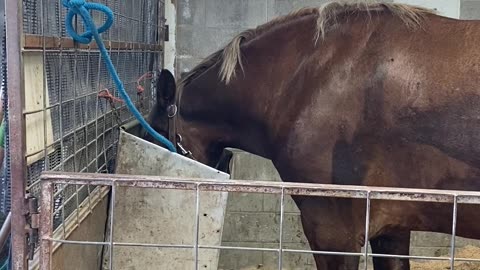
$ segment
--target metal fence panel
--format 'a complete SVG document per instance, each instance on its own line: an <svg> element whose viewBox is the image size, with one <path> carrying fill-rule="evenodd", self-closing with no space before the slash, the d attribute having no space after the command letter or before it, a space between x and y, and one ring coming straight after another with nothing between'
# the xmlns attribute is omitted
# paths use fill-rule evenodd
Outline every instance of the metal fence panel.
<svg viewBox="0 0 480 270"><path fill-rule="evenodd" d="M53 198L53 183L73 184L78 185L89 184L109 186L115 195L115 190L121 187L156 189L189 190L196 192L195 202L191 207L196 209L194 219L197 232L200 225L199 207L202 203L200 193L213 191L222 192L260 193L280 194L280 220L278 226L279 239L277 248L269 248L243 247L205 245L200 242L198 237L191 243L144 243L121 241L114 241L114 231L112 227L114 218L111 213L109 241L102 242L78 241L71 241L55 238L51 232L52 216L52 200L45 200L43 206L46 211L42 215L42 229L41 233L42 245L42 269L49 269L51 245L58 242L66 244L107 246L110 250L115 247L128 247L170 249L189 249L195 254L199 254L199 250L236 250L262 252L274 252L278 254L278 269L281 270L285 254L290 253L318 254L334 256L357 256L365 259L375 257L402 258L421 260L428 260L449 261L450 269L454 269L454 262L480 262L480 259L455 258L455 240L457 220L457 210L459 204L480 204L480 192L440 190L432 190L397 188L335 185L329 185L239 180L200 179L190 178L129 175L114 175L107 177L100 174L65 174L52 172L42 175L42 194L47 198ZM372 201L377 200L447 203L453 207L450 253L448 257L411 256L390 254L382 254L370 253L367 240L364 245L364 252L348 252L325 250L301 250L285 248L282 241L284 237L284 199L286 195L295 195L340 198L351 198L364 199L366 204L365 233L365 239L368 239L370 215L370 205ZM113 195L110 201L110 213L114 212L116 201ZM200 269L200 258L195 256L195 269ZM123 239L129 239L129 235L122 235ZM369 264L365 264L365 270Z"/></svg>

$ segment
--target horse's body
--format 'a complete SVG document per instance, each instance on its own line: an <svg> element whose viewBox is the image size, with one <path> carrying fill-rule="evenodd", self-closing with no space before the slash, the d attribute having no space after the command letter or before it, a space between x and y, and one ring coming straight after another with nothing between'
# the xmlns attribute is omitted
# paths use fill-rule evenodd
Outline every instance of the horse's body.
<svg viewBox="0 0 480 270"><path fill-rule="evenodd" d="M166 131L166 106L175 102L180 106L175 130L183 136L183 144L201 162L214 167L224 147L236 147L272 160L284 181L433 188L479 189L478 172L480 152L480 93L478 89L480 74L480 22L454 20L435 15L426 10L395 4L333 4L321 9L306 9L241 34L223 49L211 56L189 73L179 86L178 100L174 98L175 86L172 78L165 73L159 78L159 100L151 118L153 127L160 131ZM303 228L313 250L321 250L358 252L364 243L365 201L359 200L293 197L301 212ZM373 202L369 234L375 253L408 253L410 230L420 230L450 232L451 205L427 206L422 204ZM317 269L356 269L359 258L316 255ZM458 234L470 237L480 237L473 221L465 218L475 212L462 207L459 212ZM399 260L375 259L376 269L409 269L408 263Z"/></svg>
<svg viewBox="0 0 480 270"><path fill-rule="evenodd" d="M460 190L480 190L480 170L465 163L450 157L431 146L412 143L394 142L387 145L373 141L369 142L363 141L361 146L350 145L349 152L341 151L336 155L340 158L333 162L341 165L334 165L333 175L343 183L350 179L352 184L376 186ZM373 252L380 254L387 254L408 255L410 245L410 231L429 231L451 233L452 229L453 208L451 204L437 203L423 203L388 201L372 201L369 233ZM317 215L313 222L320 222L324 219L336 222L330 229L323 226L323 230L333 231L332 240L345 238L339 232L343 228L347 230L357 238L363 237L365 217L365 200L360 200L344 200L331 203L347 207L341 214L328 208L323 212L314 211ZM480 239L480 228L477 224L480 217L478 206L460 204L458 210L456 235L471 238ZM394 260L373 258L375 269L409 269L408 260ZM359 243L353 243L357 246L350 246L350 251L358 251ZM350 227L342 227L343 224L350 224ZM346 243L339 248L345 250ZM341 166L345 163L351 164L348 166ZM361 175L362 181L357 181ZM355 269L347 266L345 269Z"/></svg>

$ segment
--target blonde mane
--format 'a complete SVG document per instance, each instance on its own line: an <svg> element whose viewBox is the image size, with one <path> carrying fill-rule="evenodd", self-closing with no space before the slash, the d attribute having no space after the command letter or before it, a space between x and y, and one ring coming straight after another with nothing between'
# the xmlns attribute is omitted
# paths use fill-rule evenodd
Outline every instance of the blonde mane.
<svg viewBox="0 0 480 270"><path fill-rule="evenodd" d="M243 66L240 46L243 42L251 40L268 30L273 26L306 16L312 15L317 17L317 31L313 39L316 44L320 38L324 39L326 34L338 24L341 16L349 16L363 12L367 12L370 17L372 12L388 12L397 17L409 28L415 28L419 27L426 15L436 13L432 10L410 5L394 3L380 3L369 1L333 1L325 4L318 8L302 8L287 15L278 17L253 29L246 30L236 36L223 48L208 57L188 73L180 82L181 85L185 85L190 81L210 67L221 61L221 67L219 73L220 79L227 84L235 77L238 66L243 71Z"/></svg>

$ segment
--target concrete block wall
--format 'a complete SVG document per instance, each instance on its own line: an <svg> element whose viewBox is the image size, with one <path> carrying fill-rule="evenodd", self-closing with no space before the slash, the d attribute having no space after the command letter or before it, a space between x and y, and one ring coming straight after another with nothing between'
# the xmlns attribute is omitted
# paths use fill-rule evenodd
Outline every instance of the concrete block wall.
<svg viewBox="0 0 480 270"><path fill-rule="evenodd" d="M263 248L279 248L280 196L271 194L239 193L230 193L227 203L222 245ZM231 175L233 179L253 179L261 181L277 181L281 179L271 161L245 152L233 150L234 154L231 163ZM239 269L277 269L278 256L276 252L227 251L223 250L220 254L219 270ZM303 232L299 211L292 199L288 195L285 199L284 227L282 240L285 248L310 250ZM284 269L314 269L314 263L312 255L292 254L286 254L284 258Z"/></svg>
<svg viewBox="0 0 480 270"><path fill-rule="evenodd" d="M460 18L463 19L480 19L480 0L463 0L461 1L460 10Z"/></svg>
<svg viewBox="0 0 480 270"><path fill-rule="evenodd" d="M305 6L318 6L329 1L325 0L202 0L176 0L176 55L175 64L177 75L190 69L204 58L223 46L234 36L243 30L257 26L275 17ZM480 18L480 0L384 0L390 2L410 3L437 9L440 14L451 17L466 19L475 19Z"/></svg>
<svg viewBox="0 0 480 270"><path fill-rule="evenodd" d="M254 27L273 18L304 6L319 6L328 0L176 0L176 44L175 69L177 77L182 72L187 72L205 57L222 47L234 36L245 29ZM279 217L275 212L278 208L278 199L271 195L240 195L236 194L229 197L223 241L224 245L259 247L273 247L278 244L278 225ZM454 18L469 19L480 19L480 0L386 0L392 2L400 2L420 5L437 9L440 14ZM244 153L237 152L234 163L234 178L241 179L280 180L279 176L269 161ZM220 261L221 269L241 269L245 267L257 267L261 269L274 269L277 258L275 253L261 252L252 252L222 251ZM413 233L411 247L412 254L434 256L448 253L450 242L449 235L427 233ZM299 218L298 209L288 197L285 218L286 223L285 242L287 247L309 249L304 235ZM313 269L313 260L311 256L303 255L287 255L285 269ZM458 246L463 246L469 244L480 246L479 242L459 238Z"/></svg>
<svg viewBox="0 0 480 270"><path fill-rule="evenodd" d="M252 28L264 23L273 18L279 15L285 14L295 9L305 6L318 6L328 1L324 0L177 0L177 46L176 69L177 75L190 69L204 58L218 49L222 47L235 35L248 28Z"/></svg>

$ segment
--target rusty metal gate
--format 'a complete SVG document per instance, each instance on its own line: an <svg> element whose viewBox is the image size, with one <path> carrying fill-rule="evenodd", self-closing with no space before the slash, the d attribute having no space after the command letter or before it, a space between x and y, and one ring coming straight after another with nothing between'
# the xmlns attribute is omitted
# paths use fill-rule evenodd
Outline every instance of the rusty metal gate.
<svg viewBox="0 0 480 270"><path fill-rule="evenodd" d="M115 158L119 127L132 121L132 115L121 101L95 43L88 45L77 44L67 37L64 23L66 12L61 0L7 0L6 5L7 49L8 53L7 72L9 107L9 137L11 166L6 169L12 175L12 218L15 225L12 229L13 269L28 269L28 260L34 258L34 251L38 249L37 232L38 226L36 200L40 198L40 175L42 171L85 172L111 173ZM156 70L163 66L164 14L164 0L102 0L97 2L107 5L115 12L115 22L113 27L102 35L118 73L130 97L142 114L146 115L150 110L155 99L155 91L152 79ZM105 195L107 190L91 185L77 185L59 184L55 186L53 228L65 236L83 221L78 208L86 201L91 205L95 199ZM99 25L106 18L94 12L92 16ZM82 25L76 24L77 32L83 32ZM24 231L27 224L32 229Z"/></svg>
<svg viewBox="0 0 480 270"><path fill-rule="evenodd" d="M449 262L450 269L454 269L455 262L465 262L480 263L479 259L460 258L456 256L455 250L456 244L455 238L457 225L457 209L460 204L480 205L480 192L394 188L385 188L354 186L326 185L298 183L267 182L242 180L195 179L189 178L158 177L125 175L112 175L107 177L101 174L83 174L47 173L42 176L42 194L44 198L41 208L45 210L41 215L42 224L40 236L42 242L41 253L41 270L50 270L52 247L54 243L61 243L73 245L92 245L107 246L111 248L118 247L156 248L160 250L165 249L180 249L191 250L194 255L194 262L192 269L201 269L205 267L198 263L203 250L234 250L277 253L277 269L282 270L284 259L288 254L296 253L311 254L319 254L335 256L357 256L365 259L374 257L405 258L417 260L426 260L445 261ZM283 244L284 234L285 197L288 195L314 196L336 198L352 198L364 200L366 206L365 219L365 239L368 239L371 203L379 200L444 203L452 205L452 232L450 250L450 255L441 257L394 255L396 254L376 254L369 252L369 241L365 241L363 252L346 252L327 250L315 251L285 248ZM196 196L195 204L191 206L194 211L196 221L191 232L184 233L194 235L192 243L167 244L163 243L146 243L115 241L114 230L111 228L109 241L99 242L93 242L86 239L80 239L76 241L63 240L54 236L52 229L53 222L54 188L56 184L81 185L89 184L107 186L112 188L112 199L109 203L111 220L109 226L113 225L115 204L115 195L117 188L126 187L148 189L162 189L189 190L195 192ZM254 193L275 194L280 197L279 221L275 229L278 233L278 246L273 248L259 248L247 246L220 246L206 245L198 232L202 226L201 210L202 204L200 193L214 193L216 192ZM361 269L366 269L369 265L365 263ZM112 251L109 258L112 260Z"/></svg>

